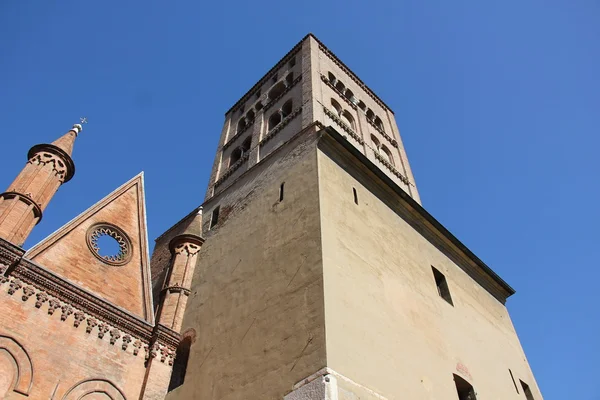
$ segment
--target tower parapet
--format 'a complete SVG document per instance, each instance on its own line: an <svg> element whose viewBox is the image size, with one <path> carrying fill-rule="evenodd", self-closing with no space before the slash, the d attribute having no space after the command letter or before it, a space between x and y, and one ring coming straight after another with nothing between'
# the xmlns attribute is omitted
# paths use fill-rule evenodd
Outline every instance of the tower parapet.
<svg viewBox="0 0 600 400"><path fill-rule="evenodd" d="M75 166L71 157L75 139L82 130L81 124L75 124L66 134L49 144L39 144L34 146L29 150L27 163L21 172L4 193L0 194L0 237L14 244L21 246L25 241L33 229L42 219L43 212L58 189L62 184L67 182L74 176Z"/></svg>

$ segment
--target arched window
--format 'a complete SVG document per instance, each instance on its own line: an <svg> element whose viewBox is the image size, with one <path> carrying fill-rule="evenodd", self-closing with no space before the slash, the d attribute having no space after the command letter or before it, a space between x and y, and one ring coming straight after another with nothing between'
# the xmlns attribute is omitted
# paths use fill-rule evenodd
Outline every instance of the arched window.
<svg viewBox="0 0 600 400"><path fill-rule="evenodd" d="M294 80L293 72L291 72L286 76L285 80L286 84L288 87L291 86Z"/></svg>
<svg viewBox="0 0 600 400"><path fill-rule="evenodd" d="M247 123L249 123L249 124L253 122L255 118L255 114L253 110L249 110L246 116Z"/></svg>
<svg viewBox="0 0 600 400"><path fill-rule="evenodd" d="M355 104L356 102L356 98L355 98L353 93L350 89L346 89L345 94L344 92L345 97L351 101L351 102Z"/></svg>
<svg viewBox="0 0 600 400"><path fill-rule="evenodd" d="M378 117L376 117L374 121L376 127L380 129L382 131L384 131L382 120Z"/></svg>
<svg viewBox="0 0 600 400"><path fill-rule="evenodd" d="M380 155L388 162L392 165L394 165L393 158L391 153L388 148L384 145L382 145L380 151Z"/></svg>
<svg viewBox="0 0 600 400"><path fill-rule="evenodd" d="M369 120L373 120L375 116L373 111L370 109L368 109L366 113L366 115Z"/></svg>
<svg viewBox="0 0 600 400"><path fill-rule="evenodd" d="M248 136L244 141L241 146L243 154L244 154L250 150L252 141L252 136Z"/></svg>
<svg viewBox="0 0 600 400"><path fill-rule="evenodd" d="M192 342L193 338L192 336L188 336L183 338L178 347L176 351L176 357L173 366L171 378L169 384L168 391L171 391L176 388L180 386L184 383L187 366L189 358L190 349Z"/></svg>
<svg viewBox="0 0 600 400"><path fill-rule="evenodd" d="M277 111L271 115L268 121L268 129L269 131L276 127L281 121L281 115L279 111Z"/></svg>
<svg viewBox="0 0 600 400"><path fill-rule="evenodd" d="M258 101L255 106L256 110L259 111L263 108L263 105L261 101Z"/></svg>
<svg viewBox="0 0 600 400"><path fill-rule="evenodd" d="M371 141L373 146L377 153L378 152L379 152L380 147L380 143L378 139L373 135L371 133Z"/></svg>
<svg viewBox="0 0 600 400"><path fill-rule="evenodd" d="M358 106L361 110L366 111L366 105L363 101L359 101L358 104Z"/></svg>
<svg viewBox="0 0 600 400"><path fill-rule="evenodd" d="M342 93L344 93L345 89L345 85L340 81L338 81L336 85L335 84L336 89L340 91Z"/></svg>
<svg viewBox="0 0 600 400"><path fill-rule="evenodd" d="M292 99L289 99L282 107L281 112L282 110L282 117L284 118L291 114L293 105Z"/></svg>
<svg viewBox="0 0 600 400"><path fill-rule="evenodd" d="M338 102L336 100L332 99L331 100L331 104L332 106L335 110L337 115L340 116L342 112L342 108Z"/></svg>
<svg viewBox="0 0 600 400"><path fill-rule="evenodd" d="M355 130L355 126L354 119L350 113L348 111L344 110L341 115L342 120L351 128L354 130Z"/></svg>
<svg viewBox="0 0 600 400"><path fill-rule="evenodd" d="M242 117L238 122L237 128L237 132L239 132L243 131L246 127L247 126L246 121L244 117Z"/></svg>
<svg viewBox="0 0 600 400"><path fill-rule="evenodd" d="M229 167L232 167L235 163L241 159L242 155L242 149L238 147L239 148L234 149L230 156Z"/></svg>
<svg viewBox="0 0 600 400"><path fill-rule="evenodd" d="M328 79L331 84L335 85L337 82L337 78L330 72L328 72Z"/></svg>
<svg viewBox="0 0 600 400"><path fill-rule="evenodd" d="M269 101L272 101L278 97L282 94L283 94L286 89L286 85L282 82L278 82L278 83L274 85L271 89L268 94L268 97Z"/></svg>

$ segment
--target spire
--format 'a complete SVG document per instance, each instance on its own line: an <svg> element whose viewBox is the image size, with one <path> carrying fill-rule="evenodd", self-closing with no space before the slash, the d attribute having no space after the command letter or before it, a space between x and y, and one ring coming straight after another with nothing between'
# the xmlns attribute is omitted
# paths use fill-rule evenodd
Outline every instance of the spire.
<svg viewBox="0 0 600 400"><path fill-rule="evenodd" d="M197 236L201 236L202 232L202 207L200 207L197 213L186 228L184 232L184 234Z"/></svg>
<svg viewBox="0 0 600 400"><path fill-rule="evenodd" d="M74 124L71 130L70 130L65 134L58 139L51 143L53 145L61 149L70 156L72 155L74 143L75 139L82 130L82 124Z"/></svg>

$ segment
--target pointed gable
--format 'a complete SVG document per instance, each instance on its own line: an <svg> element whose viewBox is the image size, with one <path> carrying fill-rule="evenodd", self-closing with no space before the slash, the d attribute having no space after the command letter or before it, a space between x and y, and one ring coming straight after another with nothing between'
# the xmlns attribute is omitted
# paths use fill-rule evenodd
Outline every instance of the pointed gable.
<svg viewBox="0 0 600 400"><path fill-rule="evenodd" d="M26 257L71 282L153 324L153 314L150 288L148 247L145 208L143 177L142 172L32 248L26 253Z"/></svg>

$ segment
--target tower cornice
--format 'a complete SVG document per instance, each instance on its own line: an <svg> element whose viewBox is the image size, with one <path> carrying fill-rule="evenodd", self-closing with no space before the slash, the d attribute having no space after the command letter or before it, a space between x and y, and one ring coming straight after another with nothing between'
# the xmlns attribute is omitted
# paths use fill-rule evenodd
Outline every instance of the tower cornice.
<svg viewBox="0 0 600 400"><path fill-rule="evenodd" d="M48 152L54 154L62 159L66 166L67 172L63 183L65 183L72 179L75 173L75 166L74 162L72 158L69 154L59 147L55 145L51 144L37 144L30 148L27 156L29 161L37 154L41 152Z"/></svg>

